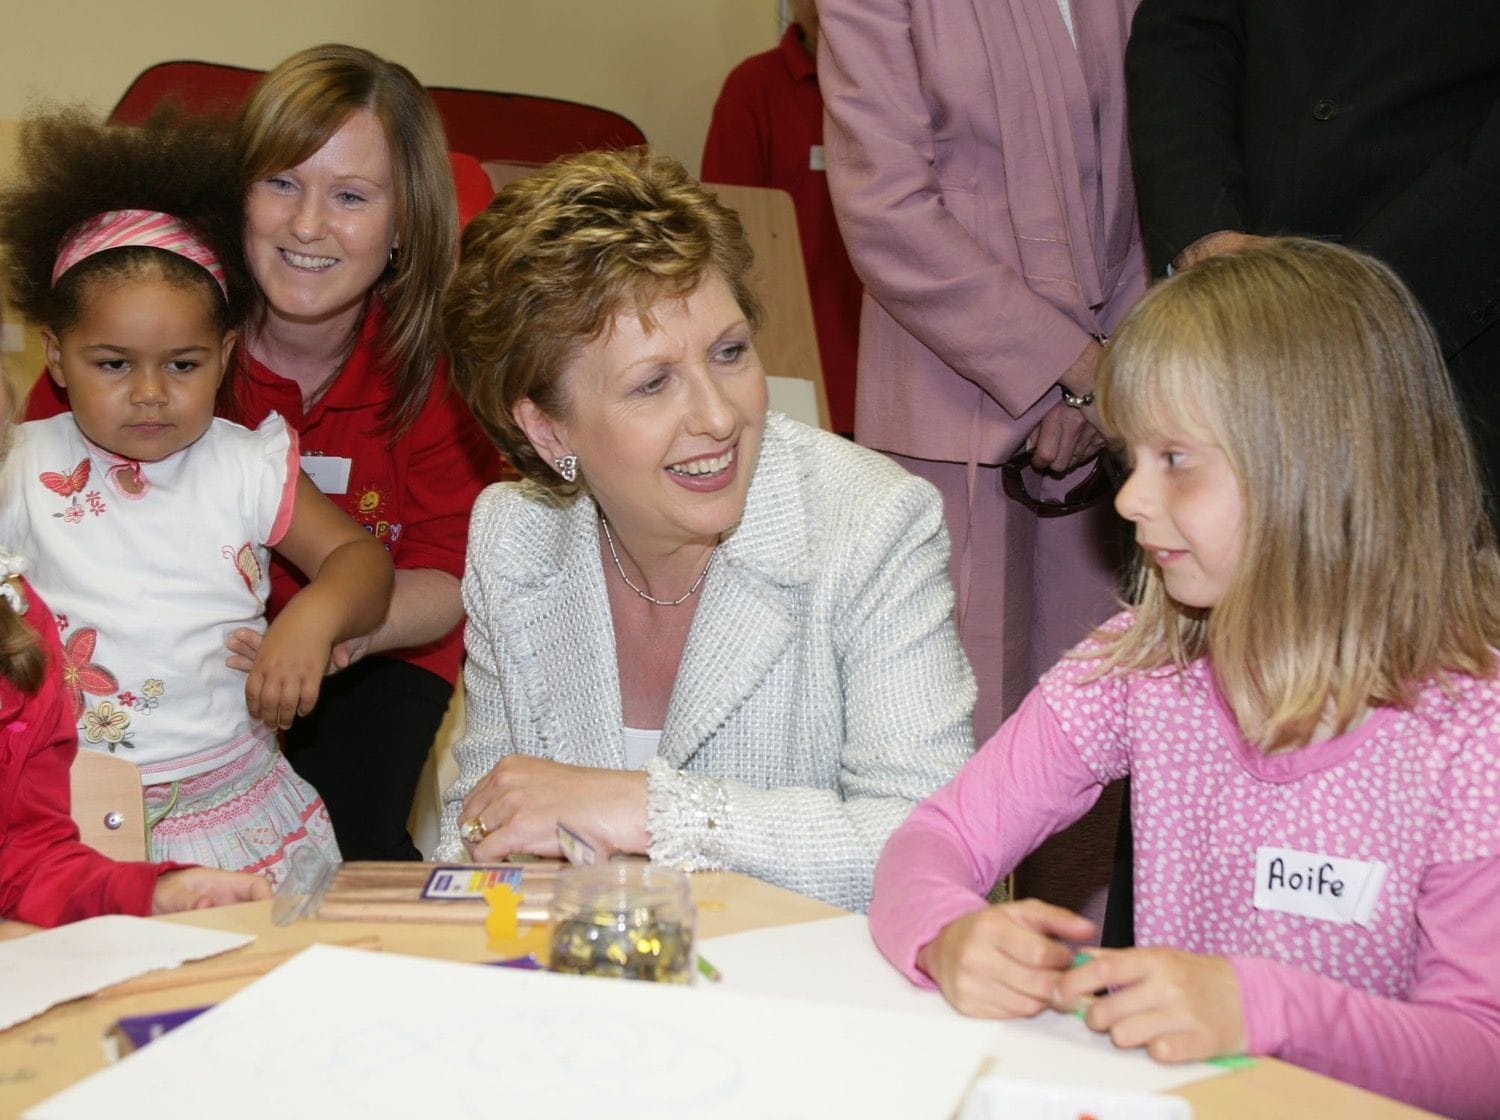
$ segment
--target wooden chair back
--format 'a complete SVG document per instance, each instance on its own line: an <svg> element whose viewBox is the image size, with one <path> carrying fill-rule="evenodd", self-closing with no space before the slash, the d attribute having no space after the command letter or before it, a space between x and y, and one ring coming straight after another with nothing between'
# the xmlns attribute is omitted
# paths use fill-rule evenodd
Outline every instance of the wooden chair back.
<svg viewBox="0 0 1500 1120"><path fill-rule="evenodd" d="M80 749L70 773L72 814L84 843L117 860L137 861L147 859L147 833L140 771L129 760L100 751Z"/></svg>
<svg viewBox="0 0 1500 1120"><path fill-rule="evenodd" d="M793 200L787 192L774 188L719 184L704 184L717 194L722 202L738 212L756 258L752 282L765 310L765 321L755 343L765 371L772 379L772 407L831 431L831 424L810 298ZM798 395L794 392L782 397L778 392L777 379L800 381L810 382L816 417L799 415L781 400L794 401Z"/></svg>

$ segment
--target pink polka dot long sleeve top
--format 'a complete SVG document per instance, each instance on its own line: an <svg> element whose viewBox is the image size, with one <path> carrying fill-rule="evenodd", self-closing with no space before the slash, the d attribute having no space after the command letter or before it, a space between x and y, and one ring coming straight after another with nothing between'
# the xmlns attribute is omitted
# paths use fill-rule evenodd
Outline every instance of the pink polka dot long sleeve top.
<svg viewBox="0 0 1500 1120"><path fill-rule="evenodd" d="M1074 656L1055 667L954 781L923 803L893 835L878 865L870 926L883 953L915 983L933 984L916 964L917 952L951 921L984 905L984 891L1042 840L1084 814L1104 785L1128 774L1132 779L1136 942L1227 957L1241 984L1250 1052L1275 1056L1450 1116L1490 1117L1500 1108L1500 682L1462 677L1423 689L1411 710L1379 709L1350 733L1300 749L1267 755L1243 738L1205 660L1176 671L1092 676L1098 663ZM1108 627L1129 625L1121 614Z"/></svg>

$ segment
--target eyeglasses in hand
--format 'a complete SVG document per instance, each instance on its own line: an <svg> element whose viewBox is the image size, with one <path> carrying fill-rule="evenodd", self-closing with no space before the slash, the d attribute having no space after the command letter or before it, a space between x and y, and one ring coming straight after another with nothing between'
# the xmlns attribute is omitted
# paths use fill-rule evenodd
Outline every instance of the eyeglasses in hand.
<svg viewBox="0 0 1500 1120"><path fill-rule="evenodd" d="M1102 452L1095 458L1093 468L1088 475L1061 498L1038 497L1027 490L1023 471L1031 467L1031 449L1024 448L1001 466L1002 486L1006 496L1020 503L1040 517L1048 518L1066 516L1085 509L1114 494L1123 482L1122 472L1112 455L1107 451Z"/></svg>

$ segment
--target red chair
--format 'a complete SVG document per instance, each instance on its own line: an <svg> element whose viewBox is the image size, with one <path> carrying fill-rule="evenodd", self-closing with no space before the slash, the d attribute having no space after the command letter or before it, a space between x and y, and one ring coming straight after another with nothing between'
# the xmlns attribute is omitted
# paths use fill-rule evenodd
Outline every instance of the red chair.
<svg viewBox="0 0 1500 1120"><path fill-rule="evenodd" d="M645 135L630 119L609 110L559 99L524 94L442 87L427 87L446 129L449 147L481 160L542 164L559 156L599 148L622 148L646 143ZM162 100L172 98L189 111L236 111L264 71L200 61L169 61L153 65L139 74L108 116L112 122L139 123Z"/></svg>
<svg viewBox="0 0 1500 1120"><path fill-rule="evenodd" d="M265 71L241 67L194 61L169 61L150 66L137 76L108 115L110 123L139 124L163 101L173 101L185 110L196 114L214 112L229 116L237 112Z"/></svg>
<svg viewBox="0 0 1500 1120"><path fill-rule="evenodd" d="M628 118L607 109L559 99L523 94L441 87L427 87L445 124L450 147L473 154L480 160L543 164L561 156L597 149L617 149L646 144L646 135Z"/></svg>
<svg viewBox="0 0 1500 1120"><path fill-rule="evenodd" d="M145 120L153 109L163 102L174 102L187 112L233 115L248 97L265 72L242 67L191 61L174 61L153 65L137 76L107 118L112 123L137 124ZM488 175L477 157L462 149L448 152L457 194L461 226L486 207L494 194ZM457 147L449 137L450 148Z"/></svg>

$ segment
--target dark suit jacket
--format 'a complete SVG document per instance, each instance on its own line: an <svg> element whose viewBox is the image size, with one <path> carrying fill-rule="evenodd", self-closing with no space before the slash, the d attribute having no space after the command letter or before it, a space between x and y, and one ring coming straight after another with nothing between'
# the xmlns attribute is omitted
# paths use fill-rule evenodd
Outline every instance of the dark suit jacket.
<svg viewBox="0 0 1500 1120"><path fill-rule="evenodd" d="M1142 0L1126 51L1130 136L1142 223L1153 268L1159 271L1196 238L1223 228L1262 234L1293 233L1336 239L1386 260L1405 279L1434 321L1493 481L1500 481L1500 396L1491 382L1500 368L1500 2L1483 0Z"/></svg>

